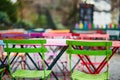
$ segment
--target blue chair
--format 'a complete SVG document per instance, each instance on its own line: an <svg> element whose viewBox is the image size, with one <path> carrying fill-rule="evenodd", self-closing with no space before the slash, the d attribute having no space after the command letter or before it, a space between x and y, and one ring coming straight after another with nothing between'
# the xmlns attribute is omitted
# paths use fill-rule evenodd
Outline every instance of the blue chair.
<svg viewBox="0 0 120 80"><path fill-rule="evenodd" d="M2 77L5 70L4 64L2 60L0 58L1 63L0 68L0 80L2 80ZM2 56L2 54L1 54L3 51L3 46L4 44L2 40L0 40L0 56Z"/></svg>

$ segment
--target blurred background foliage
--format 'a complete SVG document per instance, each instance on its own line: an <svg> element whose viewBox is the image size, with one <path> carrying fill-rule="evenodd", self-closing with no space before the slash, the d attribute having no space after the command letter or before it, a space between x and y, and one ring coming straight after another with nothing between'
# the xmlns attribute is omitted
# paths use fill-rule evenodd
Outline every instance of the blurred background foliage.
<svg viewBox="0 0 120 80"><path fill-rule="evenodd" d="M5 26L4 28L5 30L5 27L9 29L10 28L23 28L27 29L36 28L43 28L62 29L69 28L74 25L77 19L78 19L77 10L78 12L77 4L80 0L48 0L16 0L13 4L13 0L0 0L0 29L4 27L1 26Z"/></svg>
<svg viewBox="0 0 120 80"><path fill-rule="evenodd" d="M5 23L6 24L10 23L10 21L9 17L6 12L0 12L0 23Z"/></svg>
<svg viewBox="0 0 120 80"><path fill-rule="evenodd" d="M79 4L84 1L90 2L95 5L95 12L102 15L102 12L111 13L112 11L112 21L113 19L116 23L118 21L118 17L120 10L119 11L120 7L119 8L120 1L118 0L0 0L0 29L18 28L30 29L37 28L43 28L48 29L46 28L57 29L64 29L68 28L69 29L74 28L75 23L78 22L79 22ZM105 21L107 21L104 17L108 15L104 15L103 20L100 20L106 23ZM101 18L101 16L95 16L95 18L99 18L97 17ZM99 19L98 20L94 20L99 22ZM102 3L106 3L106 7L105 4ZM107 10L105 9L110 8ZM111 17L109 16L108 16L109 18Z"/></svg>
<svg viewBox="0 0 120 80"><path fill-rule="evenodd" d="M17 20L17 5L12 3L10 0L0 0L0 11L4 13L1 13L5 15L9 17L7 18L9 18L11 22L16 22Z"/></svg>

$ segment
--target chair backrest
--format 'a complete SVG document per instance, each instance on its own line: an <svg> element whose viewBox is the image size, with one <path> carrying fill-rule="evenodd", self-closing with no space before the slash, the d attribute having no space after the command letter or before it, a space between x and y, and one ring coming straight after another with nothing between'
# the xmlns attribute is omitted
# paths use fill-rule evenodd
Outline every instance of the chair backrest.
<svg viewBox="0 0 120 80"><path fill-rule="evenodd" d="M48 32L50 33L69 33L71 31L69 30L65 29L67 30L52 30Z"/></svg>
<svg viewBox="0 0 120 80"><path fill-rule="evenodd" d="M43 38L43 33L39 33L35 32L37 33L28 33L30 34L30 38Z"/></svg>
<svg viewBox="0 0 120 80"><path fill-rule="evenodd" d="M110 51L110 47L112 44L112 42L96 41L76 41L78 40L74 41L76 40L70 40L72 41L68 40L66 43L70 46L69 47L67 51L67 53L71 54L75 54L88 55L92 55L96 56L103 55L108 55L112 53L111 49ZM73 49L72 46L74 46L81 47L79 46L85 47L83 46L88 47L106 47L105 50L92 50L80 49L76 48L78 49Z"/></svg>
<svg viewBox="0 0 120 80"><path fill-rule="evenodd" d="M20 33L16 34L12 33L5 33L1 34L2 39L25 39L29 38L29 35L28 34Z"/></svg>
<svg viewBox="0 0 120 80"><path fill-rule="evenodd" d="M38 29L32 29L26 31L29 33L40 33L45 32L45 30L41 28L36 28Z"/></svg>
<svg viewBox="0 0 120 80"><path fill-rule="evenodd" d="M70 55L74 54L85 55L100 56L106 56L107 62L107 72L108 70L108 59L110 55L112 52L112 50L110 50L110 46L112 46L112 42L102 41L85 41L71 40L67 40L66 42L69 47L68 46L67 53L69 54L70 62L70 71L72 71L72 69L71 65L73 64L71 62L72 56ZM99 50L99 47L98 50L92 50L87 47L93 47L93 46L97 47L101 46L104 47L102 46L107 47L103 50ZM80 48L81 46L82 48L83 49ZM85 45L85 49L84 47Z"/></svg>
<svg viewBox="0 0 120 80"><path fill-rule="evenodd" d="M72 33L72 39L80 39L80 33Z"/></svg>
<svg viewBox="0 0 120 80"><path fill-rule="evenodd" d="M43 33L43 36L47 38L70 38L71 37L71 33Z"/></svg>
<svg viewBox="0 0 120 80"><path fill-rule="evenodd" d="M70 30L66 29L67 30L52 30L48 32L44 33L43 34L44 37L51 38L56 38L54 37L59 38L70 38L71 36Z"/></svg>
<svg viewBox="0 0 120 80"><path fill-rule="evenodd" d="M77 29L79 30L75 29L77 30L72 30L73 33L82 33L86 34L84 33L91 34L95 34L96 32L96 30L88 30L90 31L86 30L81 30Z"/></svg>
<svg viewBox="0 0 120 80"><path fill-rule="evenodd" d="M96 39L94 38L100 39L109 40L109 34L80 34L81 39L88 39L86 38L91 39L89 38Z"/></svg>
<svg viewBox="0 0 120 80"><path fill-rule="evenodd" d="M44 46L44 45L46 42L47 41L43 39L42 41L42 39L40 40L35 39L37 40L29 40L25 39L19 40L12 40L8 39L10 40L3 40L4 44L5 42L6 47L3 49L7 52L19 52L32 53L39 52L43 52L43 53L47 51L47 50ZM21 45L36 45L40 47L35 48L27 47L17 48L19 47L12 48L8 45L18 45L16 46Z"/></svg>
<svg viewBox="0 0 120 80"><path fill-rule="evenodd" d="M38 39L34 40L33 39L31 40L23 39L21 40L4 40L2 41L6 44L5 45L4 51L7 52L8 58L8 63L9 67L11 62L9 61L11 61L10 58L10 56L9 56L11 52L23 53L27 54L28 53L34 54L35 53L41 53L42 54L42 58L44 61L44 54L47 50L44 46L44 45L46 42L47 41L43 39L39 40ZM9 68L10 74L12 74L12 72L11 68ZM35 45L37 46L34 48L29 46L32 46ZM10 46L12 45L16 45L14 48ZM21 47L18 47L19 46ZM45 72L45 69L44 70Z"/></svg>

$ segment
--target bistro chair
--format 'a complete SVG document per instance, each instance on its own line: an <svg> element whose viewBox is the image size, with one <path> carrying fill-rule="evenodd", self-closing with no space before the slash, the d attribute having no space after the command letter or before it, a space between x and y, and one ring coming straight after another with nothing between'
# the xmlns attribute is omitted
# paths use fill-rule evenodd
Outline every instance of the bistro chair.
<svg viewBox="0 0 120 80"><path fill-rule="evenodd" d="M21 66L21 67L25 68L25 63L26 65L25 60L25 54L20 54L13 52L10 54L10 58L13 60L11 62L12 66L11 64L12 68L17 69L20 64ZM22 32L16 32L12 31L14 32L10 32L2 33L1 35L3 40L6 39L11 39L15 40L28 39L29 38L29 34L25 34ZM8 57L6 52L4 52L2 58L4 59L4 63L6 61L7 57ZM12 47L15 47L15 45L12 45ZM20 59L22 60L17 60ZM13 61L14 59L14 63Z"/></svg>
<svg viewBox="0 0 120 80"><path fill-rule="evenodd" d="M44 53L48 51L47 50L44 46L44 45L46 42L46 40L42 39L37 40L39 39L34 40L36 39L28 40L23 39L21 40L3 40L5 44L5 46L4 51L7 52L8 57L8 61L9 67L10 75L12 79L17 78L38 78L43 79L45 80L47 76L48 78L49 74L50 76L51 70L45 70L47 69L39 70L29 70L25 69L27 70L19 69L18 69L14 72L11 70L10 63L11 62L10 57L10 53L12 52L16 52L20 54L21 53L25 53L26 55L30 54L39 53L42 55L42 59L44 60ZM18 45L16 46L22 45L23 47L21 48L17 47L11 48L13 47L9 47L12 45ZM34 48L28 46L32 46L35 45L38 47ZM43 62L44 64L44 61Z"/></svg>
<svg viewBox="0 0 120 80"><path fill-rule="evenodd" d="M75 35L74 33L75 36L79 36L79 38L75 38L75 39L84 40L104 40L108 41L109 39L109 34L104 34L96 33L98 34L90 33L81 33L78 35L79 34ZM90 63L92 62L88 61L89 56L83 56L86 61L85 62L88 66L92 66L90 67L95 69L95 67ZM84 66L86 66L82 61L80 65L78 65L78 68L84 71ZM101 63L97 62L96 61L97 56L94 57L94 62L93 63L95 66L100 65L100 64ZM93 46L95 47L91 47L91 49L95 49L99 48L104 49L104 47L97 47ZM90 73L90 72L89 71L89 73Z"/></svg>
<svg viewBox="0 0 120 80"><path fill-rule="evenodd" d="M53 30L50 32L43 33L43 36L47 39L70 39L71 35L70 30ZM64 57L64 59L59 59L59 61L57 61L56 66L57 70L56 71L56 72L60 72L58 71L57 71L59 67L60 70L63 74L57 74L55 75L62 76L60 75L64 76L64 80L66 80L66 76L68 71L67 67L69 66L67 66L68 62L68 57L66 54L62 57ZM51 52L48 53L49 57L50 56L48 60L50 63L53 59L54 61L54 58L58 55L58 51L62 50L61 49L61 47L59 44L57 47L53 46L49 46L49 47L51 51ZM62 66L62 68L60 68L61 64Z"/></svg>
<svg viewBox="0 0 120 80"><path fill-rule="evenodd" d="M111 52L110 48L112 44L112 42L100 41L85 41L71 40L67 40L67 42L66 42L69 47L68 46L67 53L69 54L70 64L70 74L72 79L75 80L108 80L109 78L109 72L108 67L109 69L108 61L108 57L112 54L112 50ZM72 63L71 58L72 60L72 54L82 55L95 56L106 56L107 64L107 70L105 72L97 74L91 74L84 72L78 71L80 70L74 70L76 71L71 70L72 68ZM84 48L85 49L81 49L78 47L94 47L92 46L97 47L101 46L103 47L104 45L105 49L103 50L99 50L99 47L98 50L92 50Z"/></svg>

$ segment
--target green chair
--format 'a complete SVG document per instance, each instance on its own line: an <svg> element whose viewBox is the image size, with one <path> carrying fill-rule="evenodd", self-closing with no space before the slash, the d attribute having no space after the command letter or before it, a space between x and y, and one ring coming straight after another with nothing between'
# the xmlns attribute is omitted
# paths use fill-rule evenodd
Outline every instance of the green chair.
<svg viewBox="0 0 120 80"><path fill-rule="evenodd" d="M8 55L8 61L10 74L12 79L19 78L17 79L22 78L33 78L31 79L38 78L43 79L45 80L47 76L48 78L51 72L51 70L45 70L47 69L39 70L29 70L25 69L27 70L19 69L14 72L12 72L10 65L10 56L9 56L11 52L24 53L27 55L28 54L41 53L42 55L43 61L44 59L44 53L48 51L47 50L44 46L44 45L46 42L46 40L42 39L37 40L37 39L28 40L22 39L24 40L3 40L5 44L6 47L4 49L5 53L6 51ZM18 47L12 48L9 46L14 45L20 46L18 45L22 46L21 45L24 47L20 48ZM33 45L37 45L37 46L36 48L30 47L28 47ZM45 66L44 60L43 62L44 66Z"/></svg>
<svg viewBox="0 0 120 80"><path fill-rule="evenodd" d="M108 58L112 53L111 49L110 51L110 47L112 44L112 42L108 42L100 41L102 42L94 41L79 41L75 40L77 41L73 40L67 40L66 42L69 47L68 46L67 53L69 54L70 62L70 74L72 79L75 80L108 80L109 78L108 63ZM106 57L107 63L107 70L105 72L98 74L89 74L85 72L77 71L78 70L73 71L71 70L72 64L71 60L72 56L72 54L86 55L93 56L106 56L107 58ZM83 47L81 48L85 47L89 48L87 47L93 47L93 46L97 47L97 46L99 47L100 46L104 47L102 46L107 47L103 50L92 50L84 48L85 49L81 49L78 47Z"/></svg>

